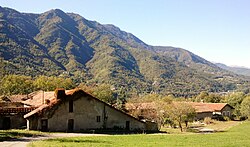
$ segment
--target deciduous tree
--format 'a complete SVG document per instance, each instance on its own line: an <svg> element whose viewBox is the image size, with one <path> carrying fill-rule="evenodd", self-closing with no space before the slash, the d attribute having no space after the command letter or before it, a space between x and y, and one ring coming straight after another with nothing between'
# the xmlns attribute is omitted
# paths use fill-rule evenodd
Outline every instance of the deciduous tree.
<svg viewBox="0 0 250 147"><path fill-rule="evenodd" d="M5 75L2 80L1 82L1 86L2 94L6 95L21 94L27 94L33 91L34 89L32 83L32 78L28 76L12 75Z"/></svg>
<svg viewBox="0 0 250 147"><path fill-rule="evenodd" d="M70 89L74 87L74 85L71 79L69 78L56 77L50 76L52 77L44 76L40 76L36 78L33 84L34 84L34 85L37 90L52 91L56 89L57 88L59 88Z"/></svg>
<svg viewBox="0 0 250 147"><path fill-rule="evenodd" d="M243 100L246 96L244 93L240 92L235 92L237 93L233 93L226 96L224 101L233 107L234 107L234 111L233 114L238 117L242 114L240 113L241 105L241 104Z"/></svg>
<svg viewBox="0 0 250 147"><path fill-rule="evenodd" d="M182 122L183 123L185 123L187 128L188 124L188 122L192 121L195 116L195 110L190 104L183 102L174 102L168 105L167 105L165 109L166 117L167 118L172 121L177 123L181 130L182 132L183 130Z"/></svg>
<svg viewBox="0 0 250 147"><path fill-rule="evenodd" d="M103 101L111 104L112 102L113 104L114 98L114 94L110 87L112 86L108 84L101 84L96 87L94 89L92 94L99 99Z"/></svg>
<svg viewBox="0 0 250 147"><path fill-rule="evenodd" d="M241 106L241 107L240 111L242 116L250 118L250 96L248 96L242 101Z"/></svg>

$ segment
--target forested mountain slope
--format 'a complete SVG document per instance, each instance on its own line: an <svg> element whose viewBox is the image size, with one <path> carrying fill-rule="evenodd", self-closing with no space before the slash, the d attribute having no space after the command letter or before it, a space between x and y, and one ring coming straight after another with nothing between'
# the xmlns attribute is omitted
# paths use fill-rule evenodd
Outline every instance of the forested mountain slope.
<svg viewBox="0 0 250 147"><path fill-rule="evenodd" d="M222 69L210 62L184 49L171 47L153 46L148 45L132 34L121 30L117 27L113 25L104 25L97 22L88 20L77 14L71 13L66 13L58 9L52 10L39 14L21 13L13 9L0 7L0 55L3 59L6 72L11 73L35 76L40 75L52 75L72 77L76 83L84 82L88 84L95 83L108 83L112 85L117 89L123 87L127 92L132 93L158 92L164 94L174 94L180 96L186 96L196 94L202 91L219 92L231 90L241 89L249 84L245 77L237 75Z"/></svg>

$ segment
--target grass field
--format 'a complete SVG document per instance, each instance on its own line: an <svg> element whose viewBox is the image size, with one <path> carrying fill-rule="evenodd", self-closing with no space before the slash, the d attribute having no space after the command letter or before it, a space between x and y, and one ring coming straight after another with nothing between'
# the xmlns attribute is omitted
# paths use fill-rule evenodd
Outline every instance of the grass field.
<svg viewBox="0 0 250 147"><path fill-rule="evenodd" d="M16 139L22 137L28 137L37 136L41 136L45 134L47 134L42 132L37 131L33 131L21 130L15 130L11 129L13 130L0 130L0 142L3 141L14 139Z"/></svg>
<svg viewBox="0 0 250 147"><path fill-rule="evenodd" d="M246 146L250 146L250 122L243 122L243 123L232 128L224 132L221 132L209 134L165 134L161 135L157 134L149 134L127 135L118 135L102 136L82 137L66 138L52 139L41 141L31 143L29 146L39 147L42 146L141 146L145 147L150 146L190 146L195 147L206 146L223 146L227 147L232 146L239 146L241 147Z"/></svg>

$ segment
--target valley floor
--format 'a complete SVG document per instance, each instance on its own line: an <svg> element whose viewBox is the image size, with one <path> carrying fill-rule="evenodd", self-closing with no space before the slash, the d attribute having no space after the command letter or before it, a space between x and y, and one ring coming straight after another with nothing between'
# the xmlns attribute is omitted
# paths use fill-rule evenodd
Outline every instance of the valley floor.
<svg viewBox="0 0 250 147"><path fill-rule="evenodd" d="M240 122L234 122L231 121L227 122L219 122L205 127L220 131L216 133L182 133L178 132L178 129L175 129L176 132L170 132L170 134L144 134L122 135L116 135L94 134L68 133L46 133L48 134L40 133L36 134L35 137L29 136L30 137L25 136L15 140L7 141L0 142L0 146L13 146L33 146L37 147L42 146L249 146L250 142L250 121ZM4 136L1 130L0 135Z"/></svg>

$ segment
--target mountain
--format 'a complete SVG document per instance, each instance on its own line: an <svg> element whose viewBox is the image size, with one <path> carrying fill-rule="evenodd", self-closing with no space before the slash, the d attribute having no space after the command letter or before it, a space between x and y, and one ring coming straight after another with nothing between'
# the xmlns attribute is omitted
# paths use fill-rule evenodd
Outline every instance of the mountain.
<svg viewBox="0 0 250 147"><path fill-rule="evenodd" d="M250 69L249 68L241 67L228 66L224 64L220 63L216 63L217 66L221 68L232 72L236 74L247 76L250 76Z"/></svg>
<svg viewBox="0 0 250 147"><path fill-rule="evenodd" d="M124 89L129 93L134 93L138 94L142 93L155 92L165 94L173 94L177 96L190 96L198 93L201 91L218 92L222 92L230 90L238 90L250 83L244 76L240 76L223 69L208 61L184 49L172 47L156 46L148 45L132 34L121 30L116 26L108 24L104 25L97 22L88 20L77 14L71 13L66 13L58 9L54 9L41 14L21 13L13 9L0 7L0 55L3 59L7 73L11 73L29 75L34 77L38 75L44 75L67 76L72 78L76 83L85 82L86 84L99 83L107 83L113 85L117 90Z"/></svg>

